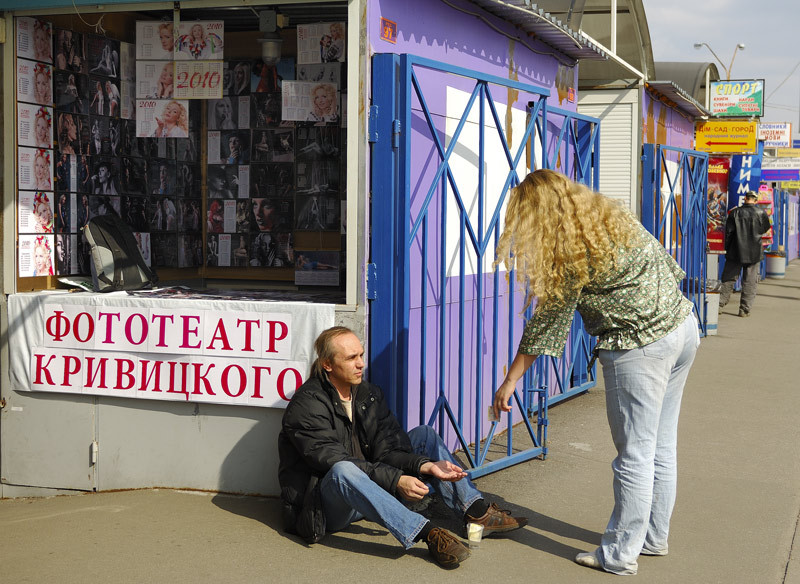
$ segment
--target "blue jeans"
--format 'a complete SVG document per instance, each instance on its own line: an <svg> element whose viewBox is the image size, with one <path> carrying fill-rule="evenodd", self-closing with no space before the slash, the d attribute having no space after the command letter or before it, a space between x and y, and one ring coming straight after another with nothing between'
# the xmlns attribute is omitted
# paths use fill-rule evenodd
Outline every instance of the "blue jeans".
<svg viewBox="0 0 800 584"><path fill-rule="evenodd" d="M403 503L370 479L368 475L351 462L343 461L335 464L322 479L320 486L327 533L343 529L353 522L364 518L384 526L407 550L415 544L414 539L428 521L425 517L407 508ZM467 477L457 482L441 481L427 476L429 488L433 487L448 507L462 514L476 501L484 497ZM430 426L419 426L408 433L415 452L436 461L445 460L458 464L441 439Z"/></svg>
<svg viewBox="0 0 800 584"><path fill-rule="evenodd" d="M601 350L599 354L605 382L607 415L617 455L612 464L613 473L614 509L596 554L605 570L619 574L635 574L638 568L637 559L640 553L655 555L666 555L669 524L676 496L677 474L677 428L683 389L699 343L698 323L691 313L679 327L661 339L637 349L623 350Z"/></svg>

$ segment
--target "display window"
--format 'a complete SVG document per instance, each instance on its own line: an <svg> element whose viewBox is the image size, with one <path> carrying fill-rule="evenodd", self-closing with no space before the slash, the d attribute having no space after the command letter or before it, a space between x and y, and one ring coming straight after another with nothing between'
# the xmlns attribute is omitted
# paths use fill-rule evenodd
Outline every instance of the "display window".
<svg viewBox="0 0 800 584"><path fill-rule="evenodd" d="M147 264L155 268L162 283L198 282L219 287L228 281L249 287L344 293L345 234L344 220L346 172L345 147L347 2L292 5L285 16L278 7L173 9L119 12L104 15L102 28L91 24L100 17L79 18L72 14L15 18L16 112L17 291L64 287L60 278L90 277L90 249L82 230L94 216L117 214L131 227ZM268 55L259 39L265 37L264 21L276 24L268 34L280 38L280 56Z"/></svg>

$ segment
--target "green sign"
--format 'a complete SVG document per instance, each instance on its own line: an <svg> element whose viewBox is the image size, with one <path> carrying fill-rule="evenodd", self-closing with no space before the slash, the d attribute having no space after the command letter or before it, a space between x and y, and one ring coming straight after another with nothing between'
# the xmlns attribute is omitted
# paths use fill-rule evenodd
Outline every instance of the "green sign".
<svg viewBox="0 0 800 584"><path fill-rule="evenodd" d="M735 80L733 81L718 81L710 83L710 108L712 115L719 117L762 117L764 112L764 80Z"/></svg>

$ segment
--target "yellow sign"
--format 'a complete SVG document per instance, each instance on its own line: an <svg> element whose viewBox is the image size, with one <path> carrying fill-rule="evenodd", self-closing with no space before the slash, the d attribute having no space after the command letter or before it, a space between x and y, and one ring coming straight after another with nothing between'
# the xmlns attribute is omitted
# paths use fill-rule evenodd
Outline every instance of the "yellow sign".
<svg viewBox="0 0 800 584"><path fill-rule="evenodd" d="M757 123L745 121L707 121L698 123L695 130L696 150L711 153L742 154L752 154L757 152Z"/></svg>
<svg viewBox="0 0 800 584"><path fill-rule="evenodd" d="M800 148L776 148L776 157L783 157L800 158Z"/></svg>
<svg viewBox="0 0 800 584"><path fill-rule="evenodd" d="M791 190L800 190L800 181L782 181L781 183L781 187L782 189Z"/></svg>

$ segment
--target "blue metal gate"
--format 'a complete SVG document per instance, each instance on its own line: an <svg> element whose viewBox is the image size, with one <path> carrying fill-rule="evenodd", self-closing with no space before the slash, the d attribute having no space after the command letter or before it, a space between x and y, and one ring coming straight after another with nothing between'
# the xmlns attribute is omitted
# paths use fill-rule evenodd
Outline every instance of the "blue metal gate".
<svg viewBox="0 0 800 584"><path fill-rule="evenodd" d="M691 150L646 143L643 147L642 168L642 207L641 219L646 229L658 239L686 273L683 285L683 292L692 302L704 336L707 332L706 276L708 154Z"/></svg>
<svg viewBox="0 0 800 584"><path fill-rule="evenodd" d="M507 194L531 168L555 168L597 189L599 129L598 120L548 107L546 89L409 55L383 54L373 57L373 104L370 110L369 139L372 145L371 258L368 274L368 292L370 300L370 377L385 390L398 419L407 427L421 423L433 423L451 446L461 445L473 478L546 453L547 404L589 389L596 381L586 370L593 343L577 318L563 359L540 358L522 381L522 391L515 392L516 416L507 415L508 426L521 420L532 443L527 449L514 446L512 431L506 433L505 448L491 448L498 422L488 423L487 410L506 365L513 359L522 328L520 313L525 294L510 273L509 284L492 267ZM529 418L536 416L536 429Z"/></svg>

